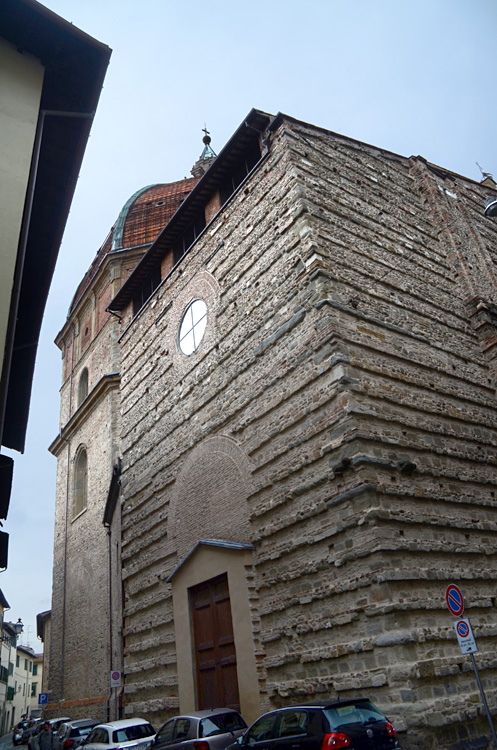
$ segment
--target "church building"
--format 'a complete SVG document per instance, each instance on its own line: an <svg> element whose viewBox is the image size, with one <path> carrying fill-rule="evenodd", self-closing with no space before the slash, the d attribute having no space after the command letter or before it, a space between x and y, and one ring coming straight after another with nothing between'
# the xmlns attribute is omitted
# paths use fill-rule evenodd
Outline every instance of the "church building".
<svg viewBox="0 0 497 750"><path fill-rule="evenodd" d="M56 342L62 352L61 429L50 449L58 460L53 585L50 633L48 713L111 718L142 715L156 727L176 713L218 706L236 706L249 723L266 710L298 702L367 695L394 721L403 749L484 747L489 730L469 657L461 652L445 597L448 584L460 586L479 650L475 657L490 710L497 715L497 277L497 219L484 214L485 199L496 194L493 179L480 184L416 157L403 157L289 117L252 110L216 157L206 133L203 152L187 180L145 187L130 197L79 286Z"/></svg>

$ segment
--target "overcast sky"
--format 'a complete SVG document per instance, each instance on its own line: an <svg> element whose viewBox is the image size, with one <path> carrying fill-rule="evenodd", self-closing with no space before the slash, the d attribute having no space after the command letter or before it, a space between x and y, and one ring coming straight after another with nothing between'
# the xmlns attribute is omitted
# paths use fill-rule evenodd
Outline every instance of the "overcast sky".
<svg viewBox="0 0 497 750"><path fill-rule="evenodd" d="M71 210L46 311L37 359L25 455L15 454L14 482L9 515L3 527L10 535L9 567L0 579L0 586L11 607L5 619L22 619L26 627L21 642L41 651L36 635L36 614L50 608L55 472L55 460L46 449L58 432L61 359L53 340L64 323L72 295L127 199L140 187L187 177L202 148L202 129L206 123L217 153L253 107L272 113L280 112L405 156L416 155L478 181L481 177L476 162L497 176L495 73L497 69L497 0L267 0L202 0L45 0L49 8L110 47L113 52Z"/></svg>

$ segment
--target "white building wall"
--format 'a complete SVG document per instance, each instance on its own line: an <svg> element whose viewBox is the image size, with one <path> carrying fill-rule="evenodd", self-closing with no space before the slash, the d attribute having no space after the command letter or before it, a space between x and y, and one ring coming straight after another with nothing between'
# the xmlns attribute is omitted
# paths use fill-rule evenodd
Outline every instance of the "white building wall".
<svg viewBox="0 0 497 750"><path fill-rule="evenodd" d="M32 674L33 664L35 656L34 652L26 647L19 646L17 649L14 671L15 694L13 704L15 711L15 721L19 721L22 715L30 715L30 708L34 703L31 697Z"/></svg>

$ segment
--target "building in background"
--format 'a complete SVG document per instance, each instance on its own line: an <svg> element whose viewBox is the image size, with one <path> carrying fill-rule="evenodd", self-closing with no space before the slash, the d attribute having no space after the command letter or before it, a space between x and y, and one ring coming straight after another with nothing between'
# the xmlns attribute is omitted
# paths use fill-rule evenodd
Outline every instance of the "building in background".
<svg viewBox="0 0 497 750"><path fill-rule="evenodd" d="M48 657L50 650L50 635L51 611L50 610L37 614L37 636L43 644L42 663L41 670L41 681L39 678L38 692L46 693L48 689L49 661Z"/></svg>
<svg viewBox="0 0 497 750"><path fill-rule="evenodd" d="M12 705L13 717L13 722L15 722L15 716L19 719L24 716L28 717L32 715L32 706L37 711L38 707L32 694L33 674L33 668L38 657L32 648L27 646L18 645L16 651L16 659L14 669L14 681L15 691Z"/></svg>
<svg viewBox="0 0 497 750"><path fill-rule="evenodd" d="M19 720L19 714L16 714L13 705L16 690L14 672L16 661L17 637L13 624L4 622L2 628L2 638L0 676L1 706L2 707L1 728L2 736L10 730L15 719Z"/></svg>
<svg viewBox="0 0 497 750"><path fill-rule="evenodd" d="M0 95L2 102L0 117L0 223L3 229L0 244L0 260L2 271L0 283L0 445L22 452L24 447L36 351L44 309L69 209L110 55L109 48L87 35L34 0L3 0L1 12L0 43ZM13 463L10 457L0 454L0 519L7 518L12 479ZM0 569L7 566L7 534L0 531Z"/></svg>
<svg viewBox="0 0 497 750"><path fill-rule="evenodd" d="M468 658L461 655L444 598L448 582L460 584L480 649L480 669L491 711L497 712L495 649L497 645L497 405L495 401L497 336L497 223L483 214L485 197L495 190L414 157L406 158L287 117L252 110L199 181L148 187L131 197L78 290L56 344L62 349L61 430L51 447L58 460L49 684L51 712L84 712L146 716L156 726L172 714L215 705L237 706L249 722L268 708L314 699L369 695L396 723L404 748L478 746L488 731ZM109 688L111 670L123 673L124 688Z"/></svg>
<svg viewBox="0 0 497 750"><path fill-rule="evenodd" d="M22 695L17 695L22 691L22 687L18 687L21 681L19 670L21 663L21 656L16 649L27 650L22 646L17 646L18 639L23 627L20 618L17 623L7 622L2 622L2 633L0 675L0 729L2 736L11 729L14 723L18 722L25 711L25 703ZM26 663L26 675L22 678L26 683L29 667ZM23 693L26 694L26 686ZM27 649L31 653L32 649Z"/></svg>
<svg viewBox="0 0 497 750"><path fill-rule="evenodd" d="M39 696L43 691L43 653L35 653L33 657L32 678L30 690L30 706L29 711L31 717L37 717L41 715L42 707L39 703Z"/></svg>
<svg viewBox="0 0 497 750"><path fill-rule="evenodd" d="M11 652L16 646L16 633L14 627L10 624L4 622L5 611L11 608L5 597L0 588L0 611L1 633L0 662L0 736L4 736L9 718L6 714L9 679L9 675L13 674L13 664ZM9 668L12 663L12 670Z"/></svg>

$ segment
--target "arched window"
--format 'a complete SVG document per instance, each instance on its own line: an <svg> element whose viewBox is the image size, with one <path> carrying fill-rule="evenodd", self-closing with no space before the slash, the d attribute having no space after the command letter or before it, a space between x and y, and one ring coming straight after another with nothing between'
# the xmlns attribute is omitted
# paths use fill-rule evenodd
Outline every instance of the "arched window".
<svg viewBox="0 0 497 750"><path fill-rule="evenodd" d="M85 367L82 371L80 376L78 388L78 407L88 394L88 369Z"/></svg>
<svg viewBox="0 0 497 750"><path fill-rule="evenodd" d="M74 518L86 508L87 504L87 453L85 449L81 448L78 453L75 461L74 468L73 494L72 513L72 518Z"/></svg>

